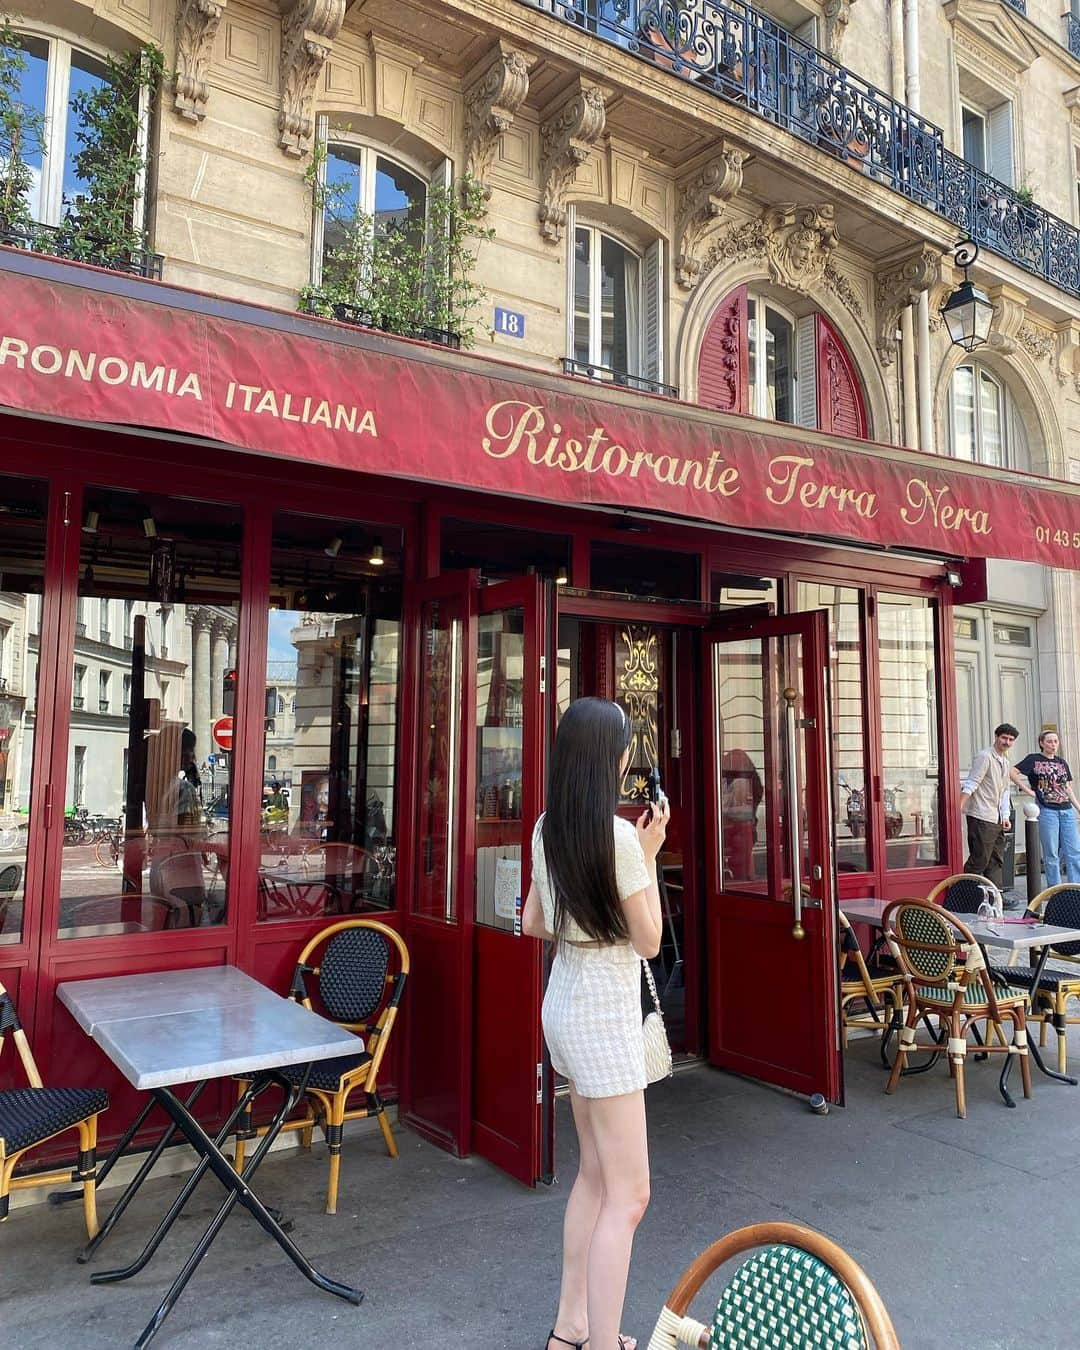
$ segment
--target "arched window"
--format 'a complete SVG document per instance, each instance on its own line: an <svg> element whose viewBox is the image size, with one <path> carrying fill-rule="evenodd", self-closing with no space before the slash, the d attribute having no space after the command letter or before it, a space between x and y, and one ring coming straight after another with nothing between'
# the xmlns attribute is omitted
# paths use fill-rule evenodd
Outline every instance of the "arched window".
<svg viewBox="0 0 1080 1350"><path fill-rule="evenodd" d="M422 243L427 207L428 184L417 171L382 154L376 147L347 140L336 140L323 126L322 135L327 154L320 170L326 191L322 217L316 221L316 246L313 252L313 282L319 284L330 255L345 243L349 227L359 217L369 218L376 233L403 232Z"/></svg>
<svg viewBox="0 0 1080 1350"><path fill-rule="evenodd" d="M599 227L575 223L571 232L572 303L569 369L574 373L639 388L654 388L663 380L662 325L662 244L658 239L642 255Z"/></svg>
<svg viewBox="0 0 1080 1350"><path fill-rule="evenodd" d="M822 313L794 314L783 308L771 295L741 286L729 293L716 308L709 323L699 354L698 400L704 406L786 422L856 438L870 435L863 394L853 360L841 336Z"/></svg>
<svg viewBox="0 0 1080 1350"><path fill-rule="evenodd" d="M87 186L74 167L80 146L75 134L78 123L70 104L76 94L96 91L108 83L108 70L100 58L78 49L65 40L18 32L16 36L27 66L19 76L18 101L43 118L44 128L42 143L25 147L22 154L34 174L34 182L29 204L32 215L41 223L58 226L67 211L76 209L79 197Z"/></svg>
<svg viewBox="0 0 1080 1350"><path fill-rule="evenodd" d="M981 364L974 362L956 367L950 385L950 449L955 457L998 467L1021 469L1029 467L1029 453L1023 421L1012 397L1004 383Z"/></svg>

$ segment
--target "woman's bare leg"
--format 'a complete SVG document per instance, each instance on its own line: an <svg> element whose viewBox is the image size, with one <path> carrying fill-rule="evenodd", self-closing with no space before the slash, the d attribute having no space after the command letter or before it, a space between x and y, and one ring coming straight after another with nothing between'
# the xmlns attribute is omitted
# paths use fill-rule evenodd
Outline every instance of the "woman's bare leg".
<svg viewBox="0 0 1080 1350"><path fill-rule="evenodd" d="M589 1099L588 1115L602 1183L602 1199L588 1251L587 1274L588 1323L590 1331L590 1350L620 1350L619 1330L634 1234L648 1204L650 1195L647 1134L643 1090L615 1097Z"/></svg>
<svg viewBox="0 0 1080 1350"><path fill-rule="evenodd" d="M563 1262L559 1305L555 1328L558 1335L572 1341L582 1341L588 1336L587 1269L589 1249L601 1204L603 1186L590 1119L590 1101L581 1098L570 1082L571 1105L579 1144L579 1169L567 1202L563 1233ZM552 1350L558 1350L557 1343L551 1342Z"/></svg>

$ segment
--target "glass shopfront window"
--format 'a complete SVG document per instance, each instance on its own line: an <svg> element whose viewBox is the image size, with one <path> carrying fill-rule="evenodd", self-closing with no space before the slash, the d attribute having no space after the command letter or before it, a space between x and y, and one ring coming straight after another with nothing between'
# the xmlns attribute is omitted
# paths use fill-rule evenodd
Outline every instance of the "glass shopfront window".
<svg viewBox="0 0 1080 1350"><path fill-rule="evenodd" d="M266 679L258 916L261 922L392 909L396 894L396 764L401 626L401 531L378 525L279 513L274 519Z"/></svg>
<svg viewBox="0 0 1080 1350"><path fill-rule="evenodd" d="M934 866L943 862L940 823L940 796L938 663L935 636L936 604L927 597L877 594L878 653L881 711L882 799L879 821L884 832L886 865L889 870Z"/></svg>
<svg viewBox="0 0 1080 1350"><path fill-rule="evenodd" d="M97 625L82 619L76 626L66 788L59 937L107 936L223 923L231 843L227 804L232 758L222 747L225 677L235 663L239 616L241 520L239 508L201 501L92 487L87 489L81 536L78 591L80 615L97 614ZM122 688L122 702L113 702L108 690Z"/></svg>
<svg viewBox="0 0 1080 1350"><path fill-rule="evenodd" d="M830 616L830 629L833 797L836 823L836 847L837 867L839 872L862 872L869 869L867 834L867 783L862 680L863 658L860 592L857 588L799 581L796 592L796 608L801 611L828 609Z"/></svg>
<svg viewBox="0 0 1080 1350"><path fill-rule="evenodd" d="M0 475L0 505L3 509L4 528L0 540L0 946L19 942L22 935L30 809L30 789L35 742L40 614L44 572L47 492L43 482Z"/></svg>

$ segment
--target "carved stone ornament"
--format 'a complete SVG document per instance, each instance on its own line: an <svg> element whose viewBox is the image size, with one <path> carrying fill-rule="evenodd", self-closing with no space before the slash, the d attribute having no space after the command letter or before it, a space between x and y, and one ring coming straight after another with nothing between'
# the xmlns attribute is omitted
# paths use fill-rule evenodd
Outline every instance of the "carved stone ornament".
<svg viewBox="0 0 1080 1350"><path fill-rule="evenodd" d="M209 92L206 77L214 41L227 0L181 0L178 11L176 71L174 87L174 110L188 121L197 122L205 118Z"/></svg>
<svg viewBox="0 0 1080 1350"><path fill-rule="evenodd" d="M679 185L676 212L676 245L675 270L678 283L688 290L696 286L702 274L703 264L699 251L703 237L713 224L721 219L728 201L737 194L742 185L742 168L747 155L724 142L720 154Z"/></svg>
<svg viewBox="0 0 1080 1350"><path fill-rule="evenodd" d="M314 96L316 84L344 20L348 0L280 0L282 12L281 55L281 107L278 120L281 147L289 155L301 157L311 149L314 137Z"/></svg>
<svg viewBox="0 0 1080 1350"><path fill-rule="evenodd" d="M793 204L782 204L766 209L762 216L766 255L770 277L773 282L803 292L815 283L821 281L838 243L834 221L835 209L832 205L804 206Z"/></svg>
<svg viewBox="0 0 1080 1350"><path fill-rule="evenodd" d="M586 159L591 148L603 133L605 125L605 109L603 93L599 88L579 80L577 88L541 127L541 168L542 198L539 212L540 232L544 239L556 244L561 242L567 218L566 200L578 168Z"/></svg>
<svg viewBox="0 0 1080 1350"><path fill-rule="evenodd" d="M1024 323L1017 336L1018 343L1033 360L1053 359L1056 353L1057 337L1055 333L1031 323Z"/></svg>
<svg viewBox="0 0 1080 1350"><path fill-rule="evenodd" d="M1064 386L1073 375L1080 357L1080 323L1074 320L1067 320L1057 326L1056 339L1056 354L1054 362L1054 371L1059 384Z"/></svg>
<svg viewBox="0 0 1080 1350"><path fill-rule="evenodd" d="M824 19L824 43L826 52L835 59L839 60L844 39L850 19L850 11L853 0L826 0L823 11Z"/></svg>
<svg viewBox="0 0 1080 1350"><path fill-rule="evenodd" d="M485 197L490 197L491 189L487 181L499 136L509 129L528 94L530 59L523 53L500 41L495 50L494 60L465 94L465 176L483 184Z"/></svg>
<svg viewBox="0 0 1080 1350"><path fill-rule="evenodd" d="M920 293L927 290L940 279L942 256L939 251L925 244L914 253L900 261L888 270L878 274L875 283L875 302L877 318L877 352L883 365L892 364L896 353L896 332L902 310L917 302Z"/></svg>
<svg viewBox="0 0 1080 1350"><path fill-rule="evenodd" d="M828 289L834 293L857 318L863 319L863 305L855 290L847 278L830 263L824 267L823 280Z"/></svg>
<svg viewBox="0 0 1080 1350"><path fill-rule="evenodd" d="M987 294L994 306L994 317L987 345L1000 355L1011 355L1016 352L1021 330L1025 323L1027 311L1027 298L1023 293L1004 286L988 289ZM959 271L954 268L957 284L960 277Z"/></svg>

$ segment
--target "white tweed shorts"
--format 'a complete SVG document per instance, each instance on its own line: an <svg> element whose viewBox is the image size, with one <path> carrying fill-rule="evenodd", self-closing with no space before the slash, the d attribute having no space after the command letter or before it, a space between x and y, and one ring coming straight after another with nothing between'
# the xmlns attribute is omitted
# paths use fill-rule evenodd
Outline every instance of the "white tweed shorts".
<svg viewBox="0 0 1080 1350"><path fill-rule="evenodd" d="M587 1098L610 1097L644 1089L647 1083L642 1026L640 958L629 943L597 947L576 946L558 942L542 1010L543 1028L554 1069L572 1082L579 1094Z"/></svg>

